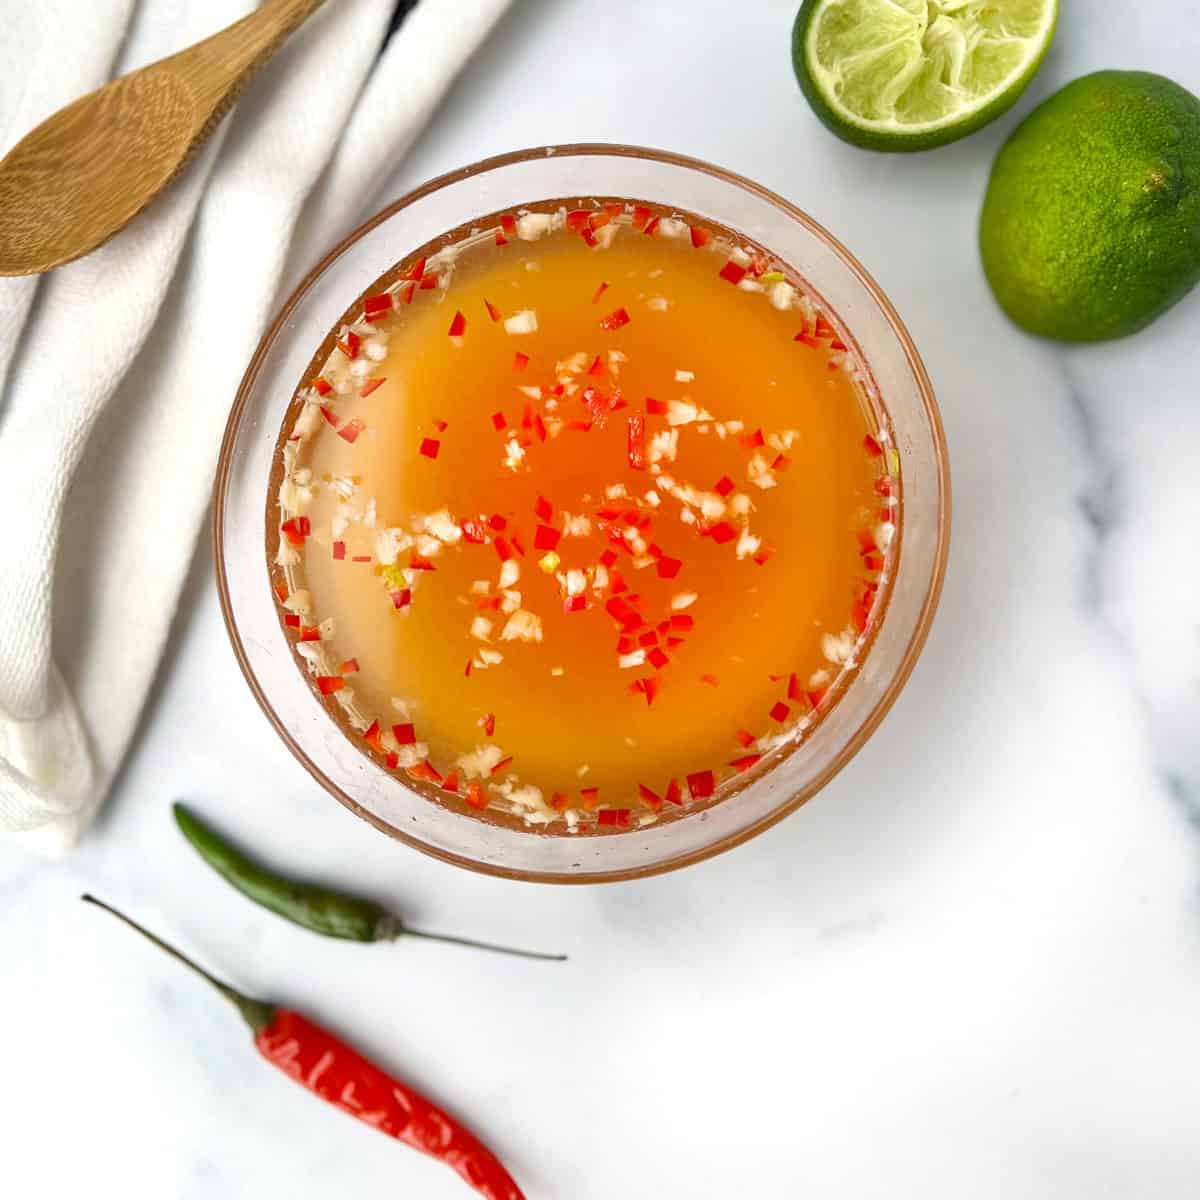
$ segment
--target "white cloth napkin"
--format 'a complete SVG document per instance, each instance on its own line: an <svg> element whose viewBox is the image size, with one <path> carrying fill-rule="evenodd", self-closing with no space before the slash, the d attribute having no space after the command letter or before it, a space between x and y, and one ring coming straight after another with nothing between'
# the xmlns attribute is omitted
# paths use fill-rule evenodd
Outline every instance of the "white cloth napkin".
<svg viewBox="0 0 1200 1200"><path fill-rule="evenodd" d="M279 298L277 292L372 207L374 186L410 145L456 74L510 0L422 0L377 58L395 0L329 0L249 86L233 114L175 184L129 227L97 252L39 279L0 279L0 696L0 831L50 853L70 848L94 815L123 756L157 667L207 506L221 433L242 370ZM56 108L106 80L186 46L246 14L253 0L0 0L0 154Z"/></svg>

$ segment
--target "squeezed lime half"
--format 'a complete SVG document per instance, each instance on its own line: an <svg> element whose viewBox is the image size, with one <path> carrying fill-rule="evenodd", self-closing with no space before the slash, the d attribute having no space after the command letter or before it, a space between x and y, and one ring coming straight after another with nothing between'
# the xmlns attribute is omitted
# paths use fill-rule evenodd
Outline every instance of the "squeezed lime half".
<svg viewBox="0 0 1200 1200"><path fill-rule="evenodd" d="M793 27L792 60L799 84L815 113L840 139L879 151L904 152L928 149L960 139L989 123L1013 105L1036 72L1054 35L1059 0L845 0L804 0Z"/></svg>

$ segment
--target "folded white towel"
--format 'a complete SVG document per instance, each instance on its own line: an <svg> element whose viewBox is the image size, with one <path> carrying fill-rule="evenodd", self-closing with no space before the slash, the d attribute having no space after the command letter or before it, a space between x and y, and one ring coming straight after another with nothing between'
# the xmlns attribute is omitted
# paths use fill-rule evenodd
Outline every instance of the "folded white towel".
<svg viewBox="0 0 1200 1200"><path fill-rule="evenodd" d="M333 0L302 28L244 93L233 116L166 194L101 250L38 281L0 279L0 511L6 526L0 545L0 829L49 852L68 848L93 818L125 751L158 662L208 502L220 437L240 374L277 302L280 282L293 280L339 235L361 219L383 174L409 146L456 74L510 0L423 0L377 58L395 0ZM0 0L0 152L76 94L210 34L254 7L248 0L139 0L42 1Z"/></svg>

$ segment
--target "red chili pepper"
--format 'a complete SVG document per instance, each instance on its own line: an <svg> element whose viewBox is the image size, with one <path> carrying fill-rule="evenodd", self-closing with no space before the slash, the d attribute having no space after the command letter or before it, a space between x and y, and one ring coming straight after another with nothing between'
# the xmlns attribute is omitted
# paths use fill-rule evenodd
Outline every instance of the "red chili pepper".
<svg viewBox="0 0 1200 1200"><path fill-rule="evenodd" d="M524 1194L497 1158L473 1134L415 1090L390 1075L301 1013L248 997L213 976L133 920L98 899L85 895L82 899L103 908L198 974L234 1004L254 1034L255 1045L264 1058L305 1088L350 1115L451 1167L477 1192L490 1200L524 1200Z"/></svg>

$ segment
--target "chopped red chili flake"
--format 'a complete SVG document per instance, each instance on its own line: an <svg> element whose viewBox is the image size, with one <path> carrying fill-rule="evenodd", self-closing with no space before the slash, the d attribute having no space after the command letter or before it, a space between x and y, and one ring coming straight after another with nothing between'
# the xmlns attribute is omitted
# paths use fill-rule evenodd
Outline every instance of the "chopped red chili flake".
<svg viewBox="0 0 1200 1200"><path fill-rule="evenodd" d="M629 323L630 318L626 310L622 307L615 310L601 319L600 324L601 328L609 331L618 329Z"/></svg>
<svg viewBox="0 0 1200 1200"><path fill-rule="evenodd" d="M611 222L613 214L603 210L590 212L588 219L588 224L591 230L595 230L603 227Z"/></svg>
<svg viewBox="0 0 1200 1200"><path fill-rule="evenodd" d="M658 634L653 630L648 630L639 635L637 642L639 646L646 647L656 645Z"/></svg>
<svg viewBox="0 0 1200 1200"><path fill-rule="evenodd" d="M389 752L385 754L385 764L388 769L394 770L398 767L399 761L399 755L395 752Z"/></svg>
<svg viewBox="0 0 1200 1200"><path fill-rule="evenodd" d="M602 281L598 286L593 294L591 302L594 304L598 302L603 293L608 289L609 285L606 281Z"/></svg>
<svg viewBox="0 0 1200 1200"><path fill-rule="evenodd" d="M622 827L626 827L630 825L631 809L602 809L598 814L596 822L600 825Z"/></svg>
<svg viewBox="0 0 1200 1200"><path fill-rule="evenodd" d="M428 438L424 438L420 445L420 454L431 459L437 459L440 447L440 442L436 439Z"/></svg>
<svg viewBox="0 0 1200 1200"><path fill-rule="evenodd" d="M770 710L769 714L773 720L779 723L785 722L790 715L790 707L782 701L778 701Z"/></svg>
<svg viewBox="0 0 1200 1200"><path fill-rule="evenodd" d="M892 492L893 482L891 477L885 474L878 477L875 483L874 488L876 494L885 497L891 496ZM890 520L890 516L886 519Z"/></svg>
<svg viewBox="0 0 1200 1200"><path fill-rule="evenodd" d="M643 414L635 414L628 417L627 452L629 466L633 469L642 470L646 467L644 442L645 420Z"/></svg>
<svg viewBox="0 0 1200 1200"><path fill-rule="evenodd" d="M332 544L332 556L334 560L344 560L346 556L346 543L343 541L334 541Z"/></svg>
<svg viewBox="0 0 1200 1200"><path fill-rule="evenodd" d="M605 548L605 551L600 555L599 562L606 567L612 567L617 560L617 554L610 548Z"/></svg>
<svg viewBox="0 0 1200 1200"><path fill-rule="evenodd" d="M734 490L735 486L734 481L725 475L718 480L714 486L714 491L721 496L724 497L728 495Z"/></svg>
<svg viewBox="0 0 1200 1200"><path fill-rule="evenodd" d="M413 282L409 282L404 284L400 290L399 295L402 303L406 305L411 305L417 285Z"/></svg>
<svg viewBox="0 0 1200 1200"><path fill-rule="evenodd" d="M464 671L464 677L470 677L472 672L473 662L471 659L468 659Z"/></svg>
<svg viewBox="0 0 1200 1200"><path fill-rule="evenodd" d="M863 438L862 444L867 453L875 457L879 457L883 455L883 450L879 442L869 434L865 434Z"/></svg>
<svg viewBox="0 0 1200 1200"><path fill-rule="evenodd" d="M569 801L568 794L558 791L552 793L549 803L552 808L557 811L563 811L568 807Z"/></svg>
<svg viewBox="0 0 1200 1200"><path fill-rule="evenodd" d="M495 727L496 719L494 713L488 712L478 719L477 723L487 737L493 736Z"/></svg>
<svg viewBox="0 0 1200 1200"><path fill-rule="evenodd" d="M667 654L660 647L656 647L648 652L647 657L647 661L657 670L662 670L668 664L670 660Z"/></svg>
<svg viewBox="0 0 1200 1200"><path fill-rule="evenodd" d="M391 293L385 292L369 296L364 299L364 313L371 314L391 309L393 305Z"/></svg>
<svg viewBox="0 0 1200 1200"><path fill-rule="evenodd" d="M573 596L569 596L564 599L563 608L564 612L568 613L585 610L587 606L587 601L586 596L581 594Z"/></svg>
<svg viewBox="0 0 1200 1200"><path fill-rule="evenodd" d="M332 410L326 406L322 405L319 410L326 422L331 425L336 426L338 418Z"/></svg>
<svg viewBox="0 0 1200 1200"><path fill-rule="evenodd" d="M636 231L642 231L651 218L652 212L647 206L641 205L635 205L633 209L632 218L632 228Z"/></svg>
<svg viewBox="0 0 1200 1200"><path fill-rule="evenodd" d="M351 658L343 661L340 665L339 672L342 676L349 674L356 673L360 670L358 662L356 658Z"/></svg>
<svg viewBox="0 0 1200 1200"><path fill-rule="evenodd" d="M760 761L762 756L758 754L750 754L730 761L729 765L739 771L744 771L750 769Z"/></svg>
<svg viewBox="0 0 1200 1200"><path fill-rule="evenodd" d="M711 796L715 789L715 779L711 769L689 774L686 777L688 787L693 798L705 798Z"/></svg>
<svg viewBox="0 0 1200 1200"><path fill-rule="evenodd" d="M883 558L877 554L873 554L865 557L863 563L866 570L872 572L878 572L883 570L884 564Z"/></svg>
<svg viewBox="0 0 1200 1200"><path fill-rule="evenodd" d="M415 729L414 725L410 723L392 725L392 732L398 744L403 745L410 745L415 744L416 740Z"/></svg>
<svg viewBox="0 0 1200 1200"><path fill-rule="evenodd" d="M342 339L338 340L336 344L338 349L342 351L345 356L350 359L355 359L358 355L361 345L361 338L352 331L347 331L344 335Z"/></svg>
<svg viewBox="0 0 1200 1200"><path fill-rule="evenodd" d="M314 626L302 626L300 632L299 640L303 642L321 641L321 635L318 627Z"/></svg>
<svg viewBox="0 0 1200 1200"><path fill-rule="evenodd" d="M514 352L513 367L513 371L521 371L525 369L529 362L529 355L520 351Z"/></svg>
<svg viewBox="0 0 1200 1200"><path fill-rule="evenodd" d="M579 209L569 211L566 215L565 222L566 228L569 232L578 233L587 227L590 213L587 210Z"/></svg>
<svg viewBox="0 0 1200 1200"><path fill-rule="evenodd" d="M594 810L598 804L599 798L599 787L581 789L581 795L583 807L589 811Z"/></svg>
<svg viewBox="0 0 1200 1200"><path fill-rule="evenodd" d="M737 531L733 526L726 522L720 522L710 528L709 534L717 544L725 544L737 536Z"/></svg>
<svg viewBox="0 0 1200 1200"><path fill-rule="evenodd" d="M342 690L345 686L345 681L339 676L329 675L317 676L316 682L321 695L327 696Z"/></svg>
<svg viewBox="0 0 1200 1200"><path fill-rule="evenodd" d="M844 352L848 351L848 346L838 338L834 338L829 344L830 349L835 351Z"/></svg>
<svg viewBox="0 0 1200 1200"><path fill-rule="evenodd" d="M817 314L815 324L815 331L818 337L827 338L836 336L836 331L832 325L828 322L822 314Z"/></svg>
<svg viewBox="0 0 1200 1200"><path fill-rule="evenodd" d="M762 429L758 428L753 433L749 434L743 435L740 440L743 447L749 449L753 449L761 447L765 444L765 440Z"/></svg>
<svg viewBox="0 0 1200 1200"><path fill-rule="evenodd" d="M405 588L391 592L390 595L394 608L398 610L408 607L411 603L411 588Z"/></svg>
<svg viewBox="0 0 1200 1200"><path fill-rule="evenodd" d="M285 627L299 629L301 625L301 620L298 614L288 613L284 616Z"/></svg>
<svg viewBox="0 0 1200 1200"><path fill-rule="evenodd" d="M545 497L538 495L535 501L534 508L535 515L543 522L547 522L551 520L553 513L553 506Z"/></svg>
<svg viewBox="0 0 1200 1200"><path fill-rule="evenodd" d="M741 282L747 272L747 267L740 264L729 258L718 273L720 277L735 285Z"/></svg>
<svg viewBox="0 0 1200 1200"><path fill-rule="evenodd" d="M694 248L699 248L705 245L710 241L712 236L711 232L701 227L694 225L689 225L691 241Z"/></svg>
<svg viewBox="0 0 1200 1200"><path fill-rule="evenodd" d="M660 217L654 216L647 223L643 231L644 235L653 237L657 233L660 223Z"/></svg>
<svg viewBox="0 0 1200 1200"><path fill-rule="evenodd" d="M496 537L493 542L494 547L502 562L506 562L513 557L512 549L508 541L502 537Z"/></svg>
<svg viewBox="0 0 1200 1200"><path fill-rule="evenodd" d="M748 748L756 743L757 739L755 735L743 729L737 732L736 737L739 742L744 748Z"/></svg>
<svg viewBox="0 0 1200 1200"><path fill-rule="evenodd" d="M787 698L795 702L799 702L803 697L803 692L800 686L799 679L795 673L791 673L788 679Z"/></svg>
<svg viewBox="0 0 1200 1200"><path fill-rule="evenodd" d="M502 430L507 426L507 422L503 413L498 411L492 415L491 419L494 429L498 431Z"/></svg>
<svg viewBox="0 0 1200 1200"><path fill-rule="evenodd" d="M280 525L281 532L289 543L294 546L304 546L307 533L301 524L302 518L291 518Z"/></svg>
<svg viewBox="0 0 1200 1200"><path fill-rule="evenodd" d="M456 311L449 328L448 333L449 337L457 337L461 336L465 333L466 323L466 319L464 315L461 311Z"/></svg>
<svg viewBox="0 0 1200 1200"><path fill-rule="evenodd" d="M657 573L661 578L668 579L672 579L677 576L683 564L681 560L667 556L659 557L656 565Z"/></svg>
<svg viewBox="0 0 1200 1200"><path fill-rule="evenodd" d="M411 767L407 768L407 772L411 778L430 782L440 786L443 778L427 759Z"/></svg>
<svg viewBox="0 0 1200 1200"><path fill-rule="evenodd" d="M498 246L508 245L508 240L500 229L497 229L495 235L495 244Z"/></svg>
<svg viewBox="0 0 1200 1200"><path fill-rule="evenodd" d="M448 422L441 419L435 418L433 424L438 432L444 432L448 427Z"/></svg>
<svg viewBox="0 0 1200 1200"><path fill-rule="evenodd" d="M442 790L452 793L458 793L459 787L458 774L456 769L452 769L445 777L441 785Z"/></svg>
<svg viewBox="0 0 1200 1200"><path fill-rule="evenodd" d="M423 277L426 263L426 257L421 257L415 261L409 269L402 274L401 278L409 280L419 280Z"/></svg>
<svg viewBox="0 0 1200 1200"><path fill-rule="evenodd" d="M338 436L347 442L353 444L366 427L364 422L356 418L349 421L338 430Z"/></svg>
<svg viewBox="0 0 1200 1200"><path fill-rule="evenodd" d="M591 247L597 245L598 241L590 226L586 226L580 231L580 235L585 244Z"/></svg>
<svg viewBox="0 0 1200 1200"><path fill-rule="evenodd" d="M523 557L525 556L525 550L522 542L518 534L514 532L511 536L512 547Z"/></svg>
<svg viewBox="0 0 1200 1200"><path fill-rule="evenodd" d="M482 785L479 781L472 780L467 782L465 796L466 802L471 806L480 810L487 809L488 801Z"/></svg>
<svg viewBox="0 0 1200 1200"><path fill-rule="evenodd" d="M662 804L662 799L658 794L644 784L638 784L638 794L641 802L652 808L658 809Z"/></svg>
<svg viewBox="0 0 1200 1200"><path fill-rule="evenodd" d="M496 322L500 320L502 315L499 309L494 306L490 301L484 298L485 307L492 321Z"/></svg>
<svg viewBox="0 0 1200 1200"><path fill-rule="evenodd" d="M769 265L769 261L764 254L755 254L752 259L749 269L752 274L756 277L763 275Z"/></svg>
<svg viewBox="0 0 1200 1200"><path fill-rule="evenodd" d="M588 369L587 374L594 377L605 374L605 369L601 357L597 354Z"/></svg>
<svg viewBox="0 0 1200 1200"><path fill-rule="evenodd" d="M803 330L796 334L793 340L814 348L820 348L821 342L816 338Z"/></svg>
<svg viewBox="0 0 1200 1200"><path fill-rule="evenodd" d="M317 393L322 396L328 395L332 390L332 385L320 375L313 380L312 386Z"/></svg>
<svg viewBox="0 0 1200 1200"><path fill-rule="evenodd" d="M369 553L365 555L356 555L352 556L350 561L357 563L369 563L372 561L372 557Z"/></svg>
<svg viewBox="0 0 1200 1200"><path fill-rule="evenodd" d="M419 287L422 290L431 290L438 285L438 277L436 273L431 273L426 275L420 280Z"/></svg>
<svg viewBox="0 0 1200 1200"><path fill-rule="evenodd" d="M503 214L500 218L501 227L504 233L510 237L514 236L516 232L516 222L515 217L510 214Z"/></svg>
<svg viewBox="0 0 1200 1200"><path fill-rule="evenodd" d="M505 529L507 524L506 519L499 514L492 514L488 519L487 523L490 528L497 531L501 531Z"/></svg>
<svg viewBox="0 0 1200 1200"><path fill-rule="evenodd" d="M667 413L668 409L667 402L658 400L648 396L645 400L645 406L647 414L656 415L662 415Z"/></svg>
<svg viewBox="0 0 1200 1200"><path fill-rule="evenodd" d="M410 551L410 555L408 565L409 569L423 571L436 571L436 566L430 559L426 558L415 551Z"/></svg>
<svg viewBox="0 0 1200 1200"><path fill-rule="evenodd" d="M459 524L465 541L476 544L484 544L486 540L486 534L482 526L478 521L471 519L466 519Z"/></svg>
<svg viewBox="0 0 1200 1200"><path fill-rule="evenodd" d="M363 739L377 751L382 749L380 741L381 732L379 722L375 719L363 734Z"/></svg>
<svg viewBox="0 0 1200 1200"><path fill-rule="evenodd" d="M701 682L713 687L719 686L719 681L718 677L710 673L705 673L700 676Z"/></svg>
<svg viewBox="0 0 1200 1200"><path fill-rule="evenodd" d="M386 376L369 379L360 392L360 396L366 398L371 394L386 381Z"/></svg>
<svg viewBox="0 0 1200 1200"><path fill-rule="evenodd" d="M642 690L648 706L652 704L654 699L661 689L661 682L655 677L648 677L641 681L643 685Z"/></svg>

